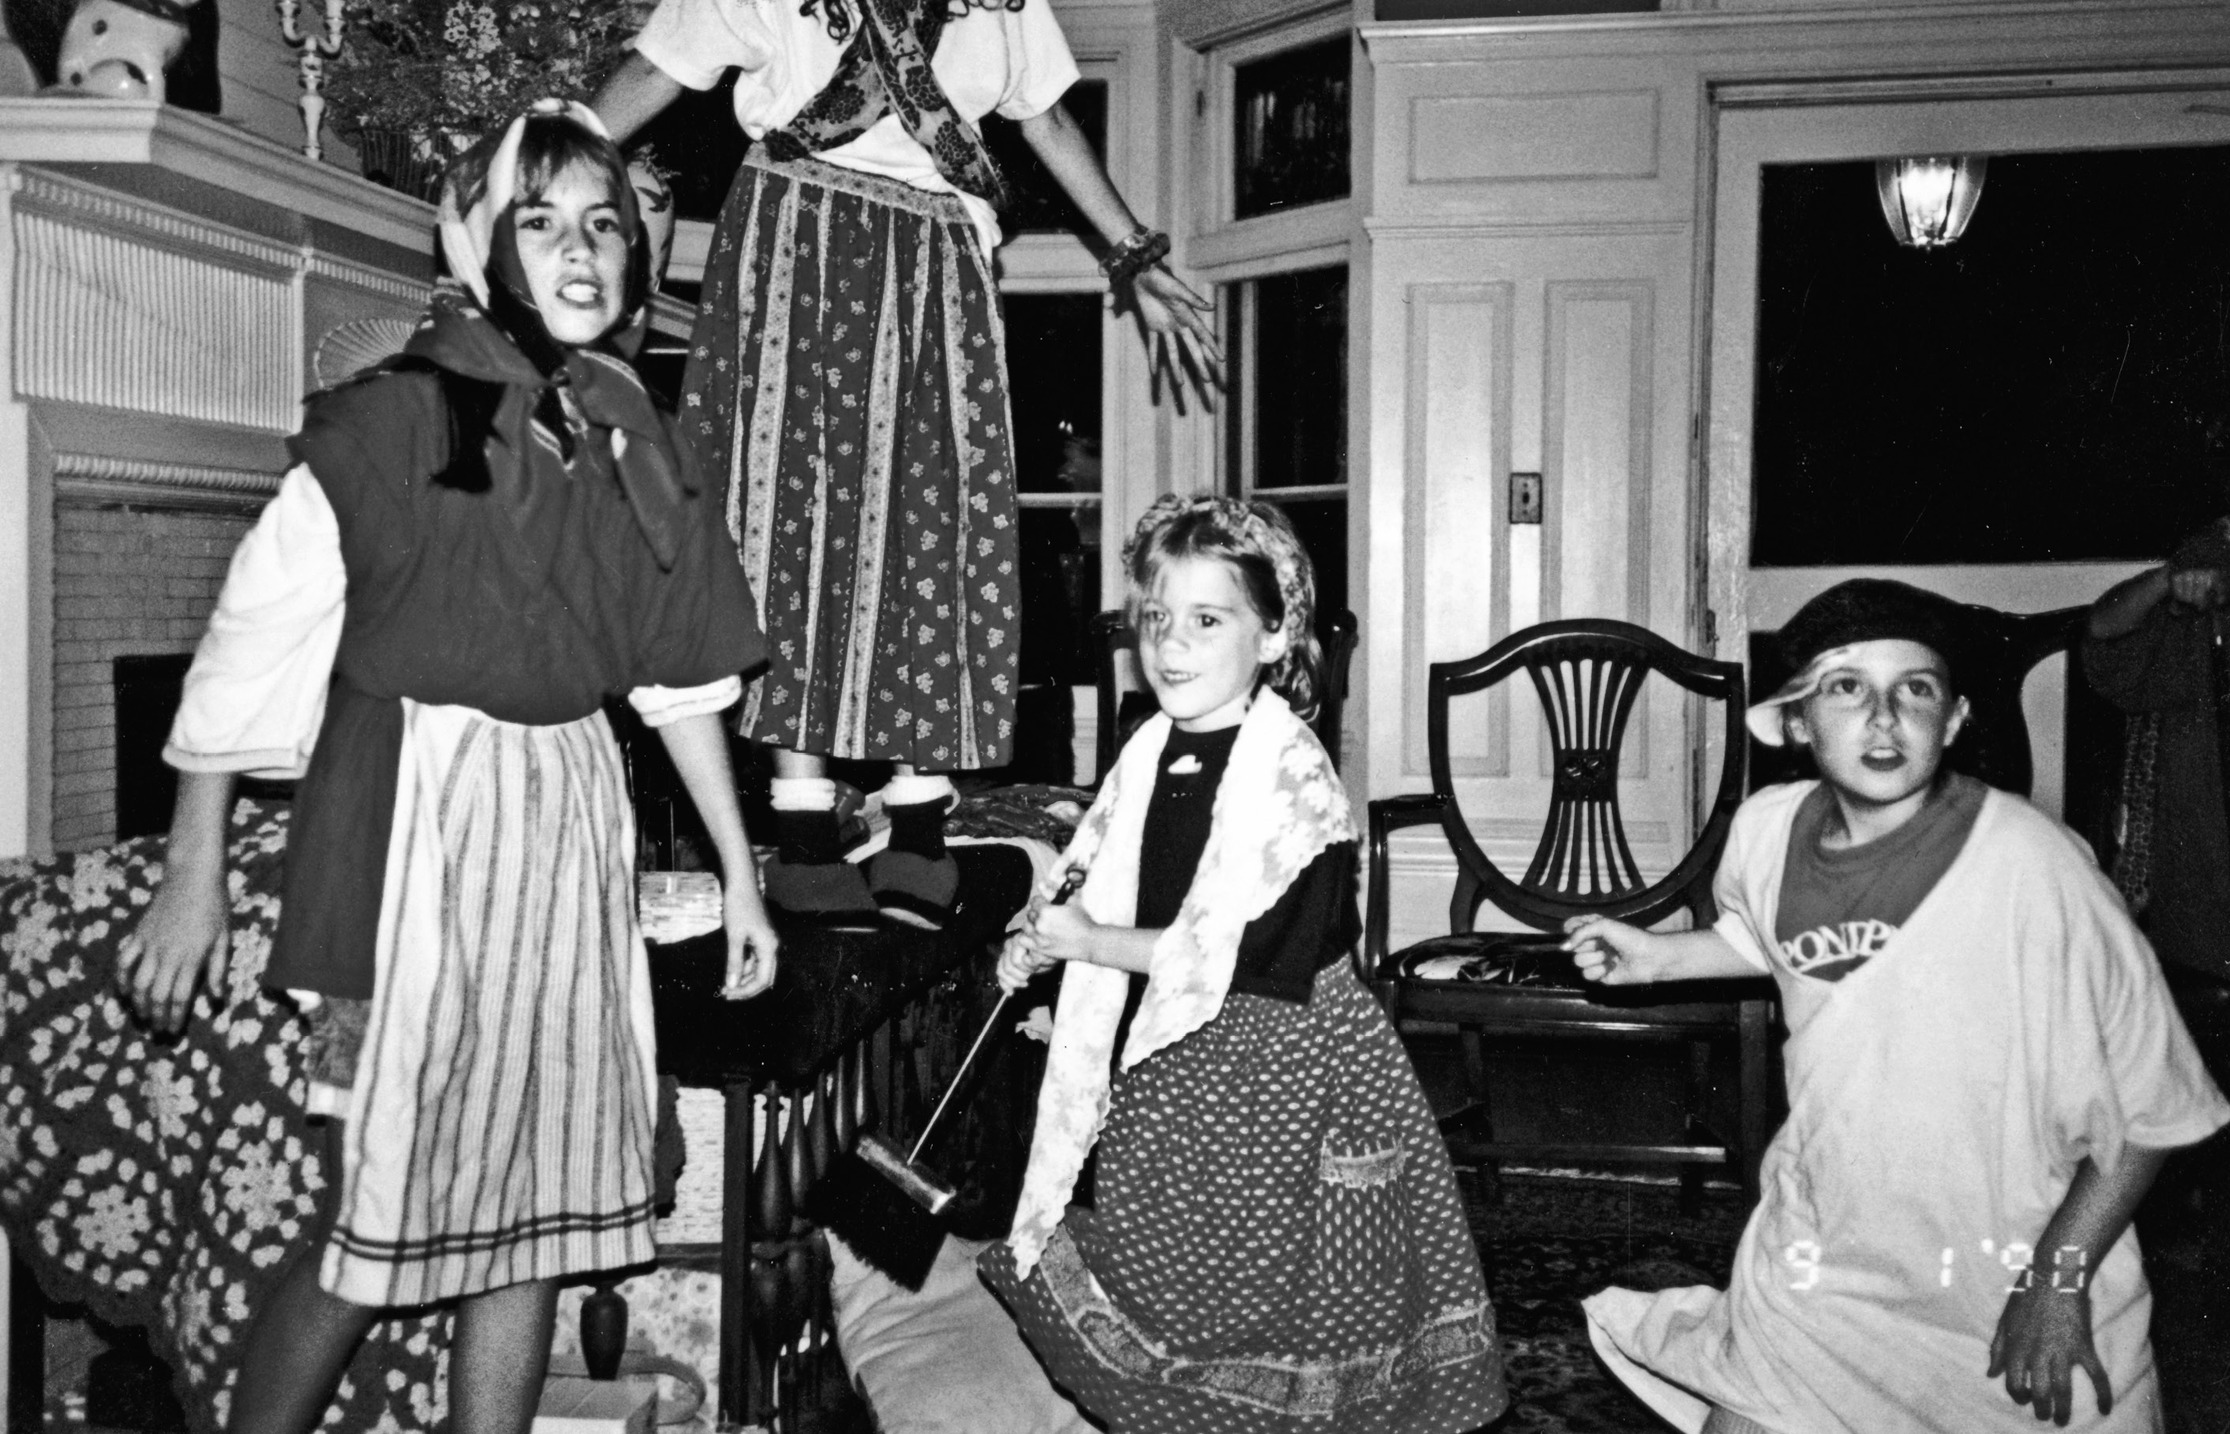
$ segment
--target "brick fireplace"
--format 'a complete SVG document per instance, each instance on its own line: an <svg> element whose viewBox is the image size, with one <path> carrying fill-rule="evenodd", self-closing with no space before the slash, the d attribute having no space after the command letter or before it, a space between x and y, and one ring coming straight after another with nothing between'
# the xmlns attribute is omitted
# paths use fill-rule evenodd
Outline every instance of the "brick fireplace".
<svg viewBox="0 0 2230 1434"><path fill-rule="evenodd" d="M164 796L146 791L151 778L167 788L146 766L150 739L158 753L168 708L175 702L176 682L214 603L232 551L249 525L246 515L57 505L54 540L53 738L49 839L57 849L77 849L148 831L145 810Z"/></svg>

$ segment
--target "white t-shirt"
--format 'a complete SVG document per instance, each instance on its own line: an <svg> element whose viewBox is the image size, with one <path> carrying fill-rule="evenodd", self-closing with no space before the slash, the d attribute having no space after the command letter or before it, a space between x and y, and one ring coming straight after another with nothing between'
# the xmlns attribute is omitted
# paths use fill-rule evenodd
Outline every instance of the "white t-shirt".
<svg viewBox="0 0 2230 1434"><path fill-rule="evenodd" d="M789 123L835 74L845 47L830 38L821 14L801 15L798 0L662 0L633 42L635 50L680 84L695 90L710 89L735 67L734 108L739 125L753 141ZM992 111L1011 120L1029 119L1052 107L1080 75L1048 0L1029 0L1019 11L970 7L964 16L948 21L932 60L932 69L956 111L973 126ZM832 164L896 180L926 191L960 194L989 253L1001 240L994 213L985 199L955 190L895 114L887 114L861 136L817 157Z"/></svg>
<svg viewBox="0 0 2230 1434"><path fill-rule="evenodd" d="M2155 957L2079 837L2014 795L1989 791L1960 854L1884 946L1838 981L1794 970L1776 941L1783 873L1795 815L1814 782L1768 788L1737 811L1714 889L1722 914L1714 929L1778 985L1787 1022L1788 1118L1763 1155L1760 1201L1740 1242L1727 1290L1698 1286L1647 1293L1613 1287L1584 1301L1597 1351L1628 1386L1680 1430L1699 1430L1713 1404L1789 1434L2010 1434L2039 1425L1983 1372L2010 1286L2023 1279L2090 1292L2093 1339L2115 1396L2111 1417L2098 1416L2089 1378L2074 1376L2077 1429L2152 1434L2160 1428L2157 1379L2148 1337L2151 1303L2134 1234L2125 1232L2092 1270L2033 1247L2064 1200L2083 1158L2111 1173L2129 1145L2168 1150L2202 1140L2230 1117L2173 1005Z"/></svg>

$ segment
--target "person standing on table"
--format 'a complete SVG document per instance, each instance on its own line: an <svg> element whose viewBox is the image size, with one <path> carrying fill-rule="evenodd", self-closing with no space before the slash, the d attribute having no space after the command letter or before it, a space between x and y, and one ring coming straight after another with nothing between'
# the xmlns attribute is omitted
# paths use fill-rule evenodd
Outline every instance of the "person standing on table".
<svg viewBox="0 0 2230 1434"><path fill-rule="evenodd" d="M1218 383L1221 356L1204 317L1212 306L1164 268L1168 238L1140 225L1058 100L1079 76L1048 0L662 0L593 104L623 141L686 89L709 89L733 66L735 118L753 141L718 220L683 390L680 428L727 490L727 514L769 638L771 667L745 700L743 734L774 747L778 855L766 872L769 898L783 908L841 918L876 911L919 925L940 926L955 897L957 873L943 846L943 819L955 799L948 772L1002 766L1012 757L1019 652L1016 480L1002 329L992 268L1000 181L975 127L990 112L1011 118L1108 247L1102 269L1153 336L1157 371ZM884 798L892 840L864 874L843 861L831 757L895 762Z"/></svg>
<svg viewBox="0 0 2230 1434"><path fill-rule="evenodd" d="M1054 1029L1013 1233L978 1262L1055 1380L1117 1434L1468 1434L1507 1407L1497 1327L1444 1144L1398 1034L1354 974L1356 829L1340 777L1307 722L1321 678L1310 562L1281 512L1266 503L1167 497L1147 512L1125 553L1141 668L1161 710L1131 739L998 965L1007 991L1065 961ZM1093 1208L1070 1207L1074 1182L1097 1144ZM1147 978L1116 1069L1115 1045L1134 975ZM1072 871L1086 873L1076 902L1049 903Z"/></svg>
<svg viewBox="0 0 2230 1434"><path fill-rule="evenodd" d="M2080 838L2021 799L1944 768L1944 752L1967 724L1962 617L1947 600L1897 582L1862 578L1834 586L1802 607L1780 634L1796 677L1747 714L1758 741L1807 745L1822 776L1759 791L1737 811L1714 886L1720 917L1711 929L1657 933L1599 917L1568 922L1568 944L1588 980L1617 984L1772 975L1787 1013L1788 1118L1762 1157L1762 1197L1742 1236L1727 1289L1605 1290L1584 1301L1595 1349L1639 1398L1689 1434L1867 1434L2028 1429L2045 1419L2087 1430L2159 1430L2162 1415L2149 1335L2151 1301L2130 1218L2170 1150L2203 1139L2230 1118L2171 1003L2154 956Z"/></svg>
<svg viewBox="0 0 2230 1434"><path fill-rule="evenodd" d="M758 894L720 717L763 652L733 548L704 484L622 354L641 336L650 265L624 163L591 111L549 100L485 139L452 167L439 216L446 259L469 293L442 292L402 356L312 400L281 489L239 550L192 668L165 756L182 774L163 884L122 954L121 979L141 1012L174 1028L226 954L224 824L236 771L301 772L288 844L283 914L263 980L311 1004L310 1113L328 1118L327 1197L316 1231L253 1327L226 1421L230 1434L306 1434L326 1411L345 1361L383 1309L460 1300L450 1366L450 1426L464 1434L525 1434L537 1408L561 1279L651 1261L656 1085L649 974L635 915L634 831L626 776L600 704L622 691L664 739L724 864L729 996L756 996L774 980L777 945Z"/></svg>

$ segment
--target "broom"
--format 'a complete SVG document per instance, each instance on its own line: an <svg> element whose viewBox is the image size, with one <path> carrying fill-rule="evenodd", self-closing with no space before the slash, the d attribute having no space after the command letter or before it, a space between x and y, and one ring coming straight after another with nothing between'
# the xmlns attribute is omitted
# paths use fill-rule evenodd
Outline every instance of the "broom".
<svg viewBox="0 0 2230 1434"><path fill-rule="evenodd" d="M905 1152L881 1134L860 1131L853 1151L833 1161L802 1202L806 1215L837 1236L863 1261L911 1292L920 1291L946 1236L939 1219L956 1197L956 1192L918 1162L976 1058L1004 1014L1014 992L1003 992L910 1151ZM1049 904L1063 904L1082 885L1085 872L1072 867Z"/></svg>

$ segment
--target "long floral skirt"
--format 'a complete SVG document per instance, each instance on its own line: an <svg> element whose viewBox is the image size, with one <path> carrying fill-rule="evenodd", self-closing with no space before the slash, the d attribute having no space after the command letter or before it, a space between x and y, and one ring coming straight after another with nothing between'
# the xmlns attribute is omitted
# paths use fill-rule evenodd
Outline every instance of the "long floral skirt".
<svg viewBox="0 0 2230 1434"><path fill-rule="evenodd" d="M706 473L725 477L728 518L759 606L772 664L746 698L743 733L776 746L826 756L902 760L934 770L1002 766L1012 754L1019 629L1015 479L1002 327L992 274L960 200L816 161L784 162L753 155L741 167L717 226L683 391L681 427Z"/></svg>
<svg viewBox="0 0 2230 1434"><path fill-rule="evenodd" d="M981 1267L1056 1380L1116 1434L1219 1434L1223 1431L1460 1434L1491 1421L1507 1404L1494 1317L1444 1147L1406 1054L1383 1014L1342 962L1320 974L1308 1006L1232 994L1215 1020L1116 1079L1098 1157L1096 1209L1071 1209L1026 1281L1002 1242L983 1253Z"/></svg>
<svg viewBox="0 0 2230 1434"><path fill-rule="evenodd" d="M655 1042L648 965L634 915L633 825L620 755L602 714L559 726L517 726L462 707L407 702L371 1014L349 1101L338 1217L320 1269L324 1288L362 1306L406 1306L484 1292L514 1283L638 1264L654 1257Z"/></svg>

